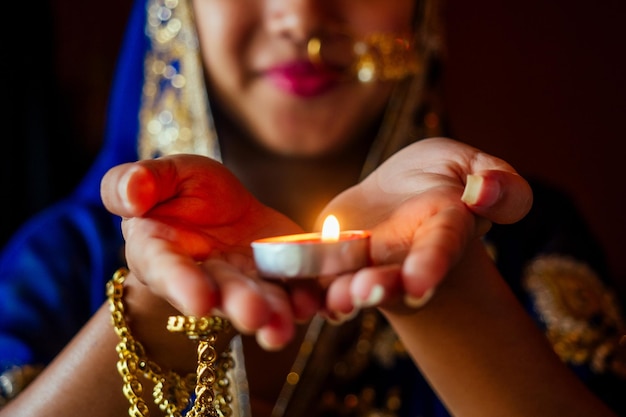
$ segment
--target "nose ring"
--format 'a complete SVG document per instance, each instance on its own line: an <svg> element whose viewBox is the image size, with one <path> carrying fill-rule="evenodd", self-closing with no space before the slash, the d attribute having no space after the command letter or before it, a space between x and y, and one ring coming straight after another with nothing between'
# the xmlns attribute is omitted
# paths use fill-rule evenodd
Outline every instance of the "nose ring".
<svg viewBox="0 0 626 417"><path fill-rule="evenodd" d="M316 37L311 37L307 43L307 53L309 61L314 65L319 67L323 66L323 61L321 55L321 42L320 38Z"/></svg>

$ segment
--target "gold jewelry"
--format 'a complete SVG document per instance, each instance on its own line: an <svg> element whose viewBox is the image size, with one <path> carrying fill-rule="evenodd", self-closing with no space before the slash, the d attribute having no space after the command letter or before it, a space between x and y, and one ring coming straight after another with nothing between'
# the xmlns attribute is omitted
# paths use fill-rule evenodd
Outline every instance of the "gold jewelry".
<svg viewBox="0 0 626 417"><path fill-rule="evenodd" d="M219 317L170 316L167 327L170 332L184 332L191 340L198 340L198 363L195 392L196 398L193 407L186 417L197 416L209 416L228 417L233 413L230 405L232 398L229 392L229 381L226 374L234 365L230 350L221 353L220 361L217 361L218 357L214 346L219 332L228 330L230 326L228 321Z"/></svg>
<svg viewBox="0 0 626 417"><path fill-rule="evenodd" d="M22 366L13 366L0 373L0 409L2 409L7 403L13 399L31 383L39 374L43 370L43 366L24 365Z"/></svg>
<svg viewBox="0 0 626 417"><path fill-rule="evenodd" d="M173 332L183 331L193 340L198 340L198 367L196 375L192 373L183 377L172 371L165 372L155 363L147 359L144 348L139 342L134 339L126 322L123 301L123 284L128 272L127 268L119 268L107 284L107 295L110 305L113 327L120 340L115 348L118 353L117 369L123 380L123 392L130 404L129 416L144 417L149 416L148 406L143 399L143 386L139 379L140 374L155 384L153 391L154 401L165 414L171 417L180 417L190 402L191 394L195 386L196 400L186 416L230 417L231 413L230 403L231 399L228 393L229 384L226 372L234 366L229 349L218 356L214 347L218 333L230 329L230 324L227 320L217 317L204 317L174 316L169 318L168 329Z"/></svg>
<svg viewBox="0 0 626 417"><path fill-rule="evenodd" d="M369 82L375 80L390 81L403 79L418 73L420 69L420 65L418 55L410 40L402 36L385 33L374 33L355 43L354 46L354 52L357 58L353 70L360 82Z"/></svg>
<svg viewBox="0 0 626 417"><path fill-rule="evenodd" d="M421 67L417 50L409 39L401 35L390 33L374 33L353 42L353 53L355 57L354 63L350 69L350 73L363 83L371 82L376 80L383 81L400 80L419 73ZM322 40L318 37L311 37L307 44L307 54L310 62L314 65L320 67L325 66L322 51Z"/></svg>
<svg viewBox="0 0 626 417"><path fill-rule="evenodd" d="M317 37L311 37L307 43L307 53L309 60L313 65L318 66L323 66L323 61L321 55L321 40Z"/></svg>

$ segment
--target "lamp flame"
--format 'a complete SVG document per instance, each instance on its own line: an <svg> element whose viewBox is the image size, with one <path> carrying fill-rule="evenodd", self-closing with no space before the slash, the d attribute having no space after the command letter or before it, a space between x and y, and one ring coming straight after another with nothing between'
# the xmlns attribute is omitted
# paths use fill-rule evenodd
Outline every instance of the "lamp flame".
<svg viewBox="0 0 626 417"><path fill-rule="evenodd" d="M322 234L321 239L325 242L335 242L339 240L340 232L340 226L337 218L333 215L328 215L324 221L322 229Z"/></svg>

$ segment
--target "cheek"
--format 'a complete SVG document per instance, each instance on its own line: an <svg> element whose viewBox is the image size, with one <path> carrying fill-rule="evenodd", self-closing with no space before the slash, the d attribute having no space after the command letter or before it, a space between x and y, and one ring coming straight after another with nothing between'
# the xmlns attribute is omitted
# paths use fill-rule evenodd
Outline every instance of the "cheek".
<svg viewBox="0 0 626 417"><path fill-rule="evenodd" d="M254 25L256 10L252 7L243 7L249 2L229 1L195 0L194 9L197 31L203 53L211 57L215 54L236 54L236 51L240 50L247 35Z"/></svg>
<svg viewBox="0 0 626 417"><path fill-rule="evenodd" d="M198 35L204 64L210 77L220 83L232 84L241 76L242 67L241 63L246 45L246 38L251 25L251 9L242 10L241 4L247 2L215 1L194 1Z"/></svg>
<svg viewBox="0 0 626 417"><path fill-rule="evenodd" d="M354 4L345 6L351 11L345 15L348 16L349 23L356 33L367 34L373 32L403 32L412 30L412 19L415 9L415 5L413 0L382 0L380 1L372 1L370 7L354 7Z"/></svg>

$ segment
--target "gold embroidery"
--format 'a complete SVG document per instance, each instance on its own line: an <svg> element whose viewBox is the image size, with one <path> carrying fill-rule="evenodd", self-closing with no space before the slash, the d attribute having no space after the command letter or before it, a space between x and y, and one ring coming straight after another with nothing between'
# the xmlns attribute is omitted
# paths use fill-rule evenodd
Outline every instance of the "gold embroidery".
<svg viewBox="0 0 626 417"><path fill-rule="evenodd" d="M139 156L143 159L178 153L194 153L220 159L217 137L210 112L197 36L194 27L191 6L187 0L152 0L148 3L146 30L151 42L151 48L146 55L144 65L145 77L140 118L141 131L139 141Z"/></svg>
<svg viewBox="0 0 626 417"><path fill-rule="evenodd" d="M588 364L595 373L606 373L611 372L626 379L626 345L620 344L620 340L626 329L614 295L586 264L567 257L554 255L536 258L526 269L523 283L534 300L536 310L546 327L546 333L556 352L563 361L578 365Z"/></svg>
<svg viewBox="0 0 626 417"><path fill-rule="evenodd" d="M355 381L361 378L364 371L375 364L388 370L395 367L399 358L406 358L408 354L395 332L382 318L375 310L363 310L358 320L359 324L359 337L352 346L333 367L335 377L345 381ZM403 381L398 381L398 385L391 385L385 390L366 384L355 390L342 393L331 389L324 391L321 396L321 414L336 415L347 417L397 417L402 401L400 386Z"/></svg>

